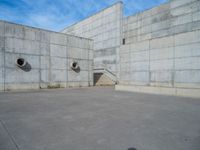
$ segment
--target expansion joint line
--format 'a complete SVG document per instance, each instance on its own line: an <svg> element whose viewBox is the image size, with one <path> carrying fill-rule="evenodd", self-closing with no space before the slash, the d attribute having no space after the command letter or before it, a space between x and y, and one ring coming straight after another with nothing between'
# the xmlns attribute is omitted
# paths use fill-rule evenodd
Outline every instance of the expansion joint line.
<svg viewBox="0 0 200 150"><path fill-rule="evenodd" d="M11 134L6 126L6 125L0 118L0 124L2 124L2 126L11 140L12 142L15 146L17 150L21 150L19 147L19 146L14 138Z"/></svg>

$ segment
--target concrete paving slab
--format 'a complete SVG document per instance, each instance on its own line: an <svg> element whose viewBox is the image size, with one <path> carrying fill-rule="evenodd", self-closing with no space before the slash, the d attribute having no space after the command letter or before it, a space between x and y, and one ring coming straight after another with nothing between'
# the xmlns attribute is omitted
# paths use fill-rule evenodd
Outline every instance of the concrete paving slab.
<svg viewBox="0 0 200 150"><path fill-rule="evenodd" d="M8 131L15 141L20 150L91 150L127 150L130 148L134 148L138 150L169 150L173 149L178 150L199 150L200 144L200 99L185 98L168 96L153 95L134 93L114 91L112 87L92 87L94 88L64 89L48 90L0 93L0 117ZM11 141L10 137L6 134L5 129L0 126L0 149L5 150L10 150L10 144L5 144Z"/></svg>
<svg viewBox="0 0 200 150"><path fill-rule="evenodd" d="M2 150L6 149L4 150L18 150L18 146L16 145L14 144L16 144L12 137L8 131L7 128L2 120L0 120L0 149Z"/></svg>

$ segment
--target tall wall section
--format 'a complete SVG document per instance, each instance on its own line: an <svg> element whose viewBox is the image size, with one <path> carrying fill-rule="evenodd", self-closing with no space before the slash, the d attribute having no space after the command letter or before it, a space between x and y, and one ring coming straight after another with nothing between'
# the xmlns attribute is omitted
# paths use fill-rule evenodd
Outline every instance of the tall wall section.
<svg viewBox="0 0 200 150"><path fill-rule="evenodd" d="M115 74L119 72L119 48L121 44L122 19L122 4L123 3L119 2L103 10L98 13L87 18L69 27L68 27L61 32L66 33L73 35L89 38L94 40L94 68L104 68L108 69L114 73L116 73Z"/></svg>
<svg viewBox="0 0 200 150"><path fill-rule="evenodd" d="M91 40L61 33L58 33L40 29L24 26L2 21L0 21L0 90L28 89L51 88L59 87L80 86L86 86L93 85L93 44ZM16 65L16 60L19 58L24 58L28 62L29 66L24 71ZM81 69L77 72L73 71L70 67L71 61L77 61Z"/></svg>
<svg viewBox="0 0 200 150"><path fill-rule="evenodd" d="M196 90L195 94L199 95L200 89L200 0L172 0L167 3L141 13L123 19L123 39L125 39L125 45L122 45L120 51L120 85L130 85L130 87L118 86L117 89L123 89L141 92L151 92L178 95L195 95L191 93ZM154 88L144 88L146 87L156 87ZM161 87L165 90L163 92ZM136 86L140 84L140 87Z"/></svg>

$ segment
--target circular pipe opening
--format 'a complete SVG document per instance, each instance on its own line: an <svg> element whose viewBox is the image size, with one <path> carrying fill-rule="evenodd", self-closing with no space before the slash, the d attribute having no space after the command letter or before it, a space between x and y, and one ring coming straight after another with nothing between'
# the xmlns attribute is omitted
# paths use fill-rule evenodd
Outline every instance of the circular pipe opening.
<svg viewBox="0 0 200 150"><path fill-rule="evenodd" d="M26 61L22 58L18 58L16 62L16 64L20 67L24 67L26 65Z"/></svg>
<svg viewBox="0 0 200 150"><path fill-rule="evenodd" d="M71 63L71 68L74 69L78 69L78 63L74 61L74 62Z"/></svg>
<svg viewBox="0 0 200 150"><path fill-rule="evenodd" d="M75 69L77 65L77 64L75 61L72 65Z"/></svg>

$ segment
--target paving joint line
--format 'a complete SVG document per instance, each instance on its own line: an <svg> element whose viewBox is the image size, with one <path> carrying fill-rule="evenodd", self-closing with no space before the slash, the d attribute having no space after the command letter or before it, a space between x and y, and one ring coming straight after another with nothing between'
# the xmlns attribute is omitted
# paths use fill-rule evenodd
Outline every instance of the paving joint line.
<svg viewBox="0 0 200 150"><path fill-rule="evenodd" d="M20 148L13 136L11 134L6 126L7 125L3 122L4 121L0 119L0 124L2 124L2 126L11 140L12 142L15 146L17 150L23 150L21 149Z"/></svg>

